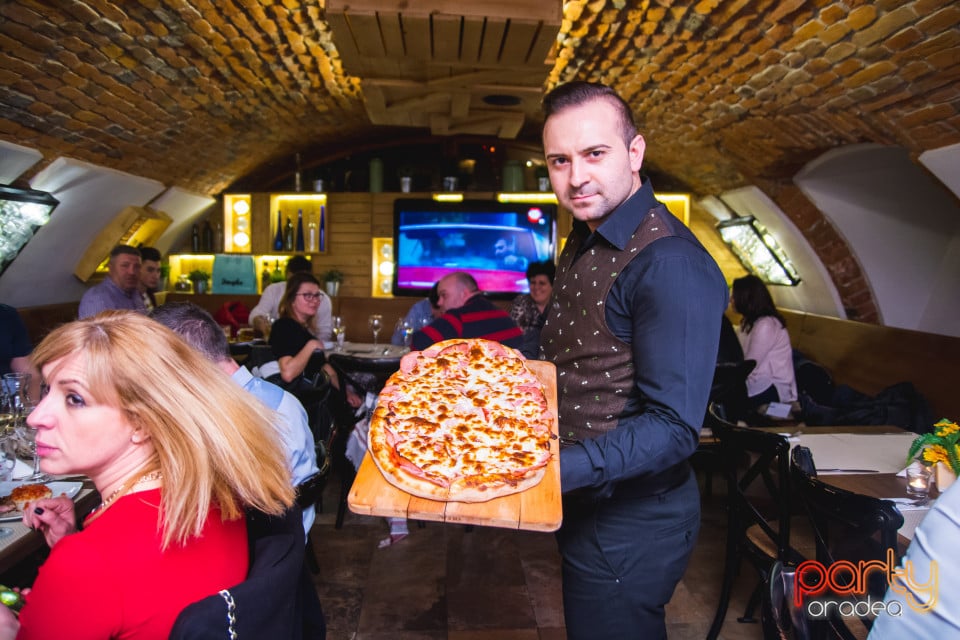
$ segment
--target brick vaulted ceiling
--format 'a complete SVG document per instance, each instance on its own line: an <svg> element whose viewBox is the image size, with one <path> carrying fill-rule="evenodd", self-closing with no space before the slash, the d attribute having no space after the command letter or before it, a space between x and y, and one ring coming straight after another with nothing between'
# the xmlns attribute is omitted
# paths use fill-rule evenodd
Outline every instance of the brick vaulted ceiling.
<svg viewBox="0 0 960 640"><path fill-rule="evenodd" d="M902 146L914 154L960 141L960 5L950 0L813 0L697 0L572 0L562 4L562 18L538 22L526 13L550 0L471 2L435 0L357 1L368 13L364 23L349 2L301 2L293 0L8 0L0 4L0 139L38 149L48 161L62 154L211 195L298 152L345 147L408 131L397 111L430 115L406 123L441 134L468 131L475 123L497 122L494 134L538 145L537 99L544 89L575 78L611 83L633 105L648 140L648 164L700 195L713 194L748 184L778 183L824 150L848 143L869 142ZM531 37L556 34L544 61L493 54L521 50L514 37L523 31ZM517 106L476 105L475 88L522 98ZM379 70L356 46L372 36L393 66ZM479 34L486 38L488 55L465 56ZM347 42L343 25L349 25L357 39ZM541 50L532 43L522 55Z"/></svg>

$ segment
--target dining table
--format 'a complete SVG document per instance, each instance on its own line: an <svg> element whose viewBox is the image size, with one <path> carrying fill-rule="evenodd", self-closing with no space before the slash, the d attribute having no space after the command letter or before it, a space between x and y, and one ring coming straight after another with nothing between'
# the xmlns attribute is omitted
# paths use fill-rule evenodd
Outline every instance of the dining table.
<svg viewBox="0 0 960 640"><path fill-rule="evenodd" d="M381 343L371 343L345 342L342 347L332 346L325 351L327 359L336 367L344 371L349 375L356 373L368 374L374 379L376 387L375 391L379 390L390 376L399 369L402 357L411 351L408 347Z"/></svg>
<svg viewBox="0 0 960 640"><path fill-rule="evenodd" d="M908 493L904 469L907 465L907 452L917 434L892 425L822 426L800 426L782 427L761 427L762 430L779 433L787 438L792 446L805 446L810 449L816 466L818 479L832 486L863 495L894 501L904 518L904 525L898 530L901 547L906 547L912 539L916 527L920 524L940 493L932 486L926 501Z"/></svg>
<svg viewBox="0 0 960 640"><path fill-rule="evenodd" d="M10 532L0 537L0 576L15 568L45 546L46 542L42 533L25 526L17 513L4 517L0 514L0 527ZM101 502L100 496L92 482L84 476L52 476L49 481L45 481L55 492L68 486L72 488L79 482L73 497L78 523Z"/></svg>

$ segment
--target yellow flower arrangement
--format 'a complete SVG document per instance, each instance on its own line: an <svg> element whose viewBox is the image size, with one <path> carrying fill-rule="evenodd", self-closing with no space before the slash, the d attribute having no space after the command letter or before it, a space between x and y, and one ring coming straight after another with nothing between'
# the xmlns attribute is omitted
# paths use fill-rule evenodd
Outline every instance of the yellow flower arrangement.
<svg viewBox="0 0 960 640"><path fill-rule="evenodd" d="M914 440L909 450L907 458L908 464L916 458L925 465L930 466L942 463L950 468L955 474L960 475L960 426L955 422L950 421L944 418L934 424L932 432L921 435Z"/></svg>

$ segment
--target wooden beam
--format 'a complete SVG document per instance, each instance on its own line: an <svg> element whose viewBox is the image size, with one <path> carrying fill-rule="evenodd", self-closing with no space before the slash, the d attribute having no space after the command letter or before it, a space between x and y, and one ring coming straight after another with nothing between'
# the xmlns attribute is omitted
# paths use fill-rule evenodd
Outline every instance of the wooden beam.
<svg viewBox="0 0 960 640"><path fill-rule="evenodd" d="M332 13L395 13L424 16L437 15L453 15L480 19L495 16L512 19L553 22L559 25L562 19L562 0L484 0L484 2L465 2L457 0L326 0L326 12L328 16Z"/></svg>

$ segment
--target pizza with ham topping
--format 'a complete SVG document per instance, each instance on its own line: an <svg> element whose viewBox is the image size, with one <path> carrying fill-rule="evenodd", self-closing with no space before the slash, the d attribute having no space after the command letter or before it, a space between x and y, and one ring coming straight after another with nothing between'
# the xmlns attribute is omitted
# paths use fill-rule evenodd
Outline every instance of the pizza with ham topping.
<svg viewBox="0 0 960 640"><path fill-rule="evenodd" d="M541 482L551 456L552 420L542 382L526 367L522 354L497 342L480 339L454 339L437 343L422 351L407 353L401 360L399 370L390 377L380 394L371 419L368 442L373 460L389 483L415 496L441 501L482 502L525 490Z"/></svg>

